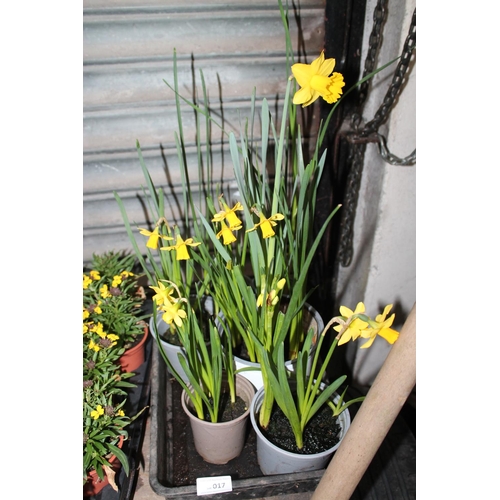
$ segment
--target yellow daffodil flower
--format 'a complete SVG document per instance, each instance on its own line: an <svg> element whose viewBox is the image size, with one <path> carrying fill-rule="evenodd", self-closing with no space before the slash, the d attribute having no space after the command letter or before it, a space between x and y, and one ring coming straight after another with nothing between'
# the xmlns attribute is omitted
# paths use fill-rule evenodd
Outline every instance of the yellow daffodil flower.
<svg viewBox="0 0 500 500"><path fill-rule="evenodd" d="M217 232L217 237L219 240L221 236L223 237L223 241L224 245L228 245L235 241L237 239L234 235L230 227L227 226L223 220L221 220L221 229L218 234ZM241 228L241 226L238 227Z"/></svg>
<svg viewBox="0 0 500 500"><path fill-rule="evenodd" d="M92 280L88 275L84 274L83 275L83 289L88 289L89 286L92 282Z"/></svg>
<svg viewBox="0 0 500 500"><path fill-rule="evenodd" d="M264 239L274 236L275 232L272 227L277 225L276 220L283 220L284 216L280 213L276 213L267 219L263 214L259 214L260 220L259 222L255 224L253 228L247 230L246 232L250 232L254 230L258 227L261 227L262 235Z"/></svg>
<svg viewBox="0 0 500 500"><path fill-rule="evenodd" d="M233 230L241 229L242 223L235 213L237 211L243 211L243 207L241 203L237 202L232 209L223 201L219 199L221 206L222 210L213 216L212 222L223 222L225 218L230 229Z"/></svg>
<svg viewBox="0 0 500 500"><path fill-rule="evenodd" d="M109 292L108 285L105 284L101 286L99 291L102 298L105 299L111 297L111 293Z"/></svg>
<svg viewBox="0 0 500 500"><path fill-rule="evenodd" d="M176 301L178 302L163 305L162 310L165 312L162 316L163 321L170 325L174 322L178 327L182 326L182 319L185 319L187 317L187 313L182 309L180 309L181 301Z"/></svg>
<svg viewBox="0 0 500 500"><path fill-rule="evenodd" d="M158 287L150 286L156 293L152 298L158 306L165 304L169 304L175 302L175 300L172 296L174 291L174 287L170 286L166 286L160 281L158 281Z"/></svg>
<svg viewBox="0 0 500 500"><path fill-rule="evenodd" d="M176 251L176 260L189 260L190 258L187 247L190 246L195 247L201 244L200 242L195 243L193 239L189 238L184 241L180 235L177 235L176 240L176 244L172 246L165 247L161 247L161 250L167 250L169 251L175 249Z"/></svg>
<svg viewBox="0 0 500 500"><path fill-rule="evenodd" d="M340 97L342 93L342 88L345 84L342 74L336 72L332 74L335 64L335 59L331 58L325 59L324 54L323 50L319 57L310 64L296 63L291 68L293 75L301 87L295 94L293 98L293 103L297 105L302 104L302 107L306 107L316 101L320 96L327 102L331 104L337 101Z"/></svg>
<svg viewBox="0 0 500 500"><path fill-rule="evenodd" d="M168 240L173 240L173 237L164 236L159 234L159 228L157 225L153 231L153 232L143 228L138 228L140 233L145 236L148 236L148 240L146 244L147 248L155 249L158 247L158 243L161 238Z"/></svg>
<svg viewBox="0 0 500 500"><path fill-rule="evenodd" d="M394 312L387 320L386 317L392 308L392 304L386 306L383 313L376 316L375 321L377 323L377 327L373 328L369 328L361 332L361 337L370 339L366 343L361 346L361 348L367 348L371 346L377 335L383 337L389 344L393 344L399 337L399 332L391 328L395 317Z"/></svg>
<svg viewBox="0 0 500 500"><path fill-rule="evenodd" d="M362 331L368 327L368 323L357 318L350 323L348 327L339 340L338 345L341 345L351 340L355 340L362 335ZM340 306L340 314L348 319L355 314L364 313L365 311L365 307L363 303L359 302L356 307L354 311L344 306ZM343 329L343 324L333 327L338 333Z"/></svg>
<svg viewBox="0 0 500 500"><path fill-rule="evenodd" d="M102 406L101 405L97 405L96 409L91 411L91 417L92 417L96 420L102 415L104 414L104 410Z"/></svg>
<svg viewBox="0 0 500 500"><path fill-rule="evenodd" d="M97 281L101 279L100 273L98 271L92 270L89 273L91 279L95 281Z"/></svg>

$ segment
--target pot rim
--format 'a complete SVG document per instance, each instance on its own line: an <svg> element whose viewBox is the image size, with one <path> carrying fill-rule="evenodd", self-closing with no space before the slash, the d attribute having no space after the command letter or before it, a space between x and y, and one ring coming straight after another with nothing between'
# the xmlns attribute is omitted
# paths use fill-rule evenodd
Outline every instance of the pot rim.
<svg viewBox="0 0 500 500"><path fill-rule="evenodd" d="M240 374L236 374L236 391L237 395L244 399L247 405L246 411L241 415L235 419L225 422L212 422L208 420L202 420L192 413L189 408L192 404L188 395L185 389L182 390L181 397L181 404L183 409L190 419L212 426L221 426L230 427L240 422L248 417L251 411L251 406L256 394L255 388L251 382ZM248 402L238 391L238 383L242 384L248 388L248 390L253 392L253 396L250 397ZM190 384L186 385L191 388Z"/></svg>

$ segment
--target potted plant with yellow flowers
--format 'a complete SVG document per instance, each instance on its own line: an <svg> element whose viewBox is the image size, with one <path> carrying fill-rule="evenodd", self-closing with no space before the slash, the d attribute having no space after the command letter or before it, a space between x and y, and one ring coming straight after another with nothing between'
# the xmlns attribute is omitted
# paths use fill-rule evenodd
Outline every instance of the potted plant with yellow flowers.
<svg viewBox="0 0 500 500"><path fill-rule="evenodd" d="M164 195L162 190L156 188L144 164L138 147L147 187L145 193L155 221L154 228L136 228L140 236L145 238L146 259L142 253L120 197L115 193L129 237L152 290L153 313L150 319L151 332L155 338L158 351L172 375L182 388L181 401L191 426L196 450L208 463L223 464L240 455L245 442L250 404L256 389L247 379L235 372L229 332L223 333L217 326L220 311L211 294L213 287L212 276L199 264L201 258L208 258L207 249L208 238L204 236L204 228L188 219L183 223L169 224L164 214ZM185 170L186 214L195 214L199 208L194 206L191 187ZM192 231L193 237L184 235Z"/></svg>
<svg viewBox="0 0 500 500"><path fill-rule="evenodd" d="M124 440L128 438L127 426L131 423L132 419L125 414L124 405L126 404L127 390L134 385L126 381L126 375L133 375L133 373L122 374L118 362L119 356L115 347L103 347L89 357L90 351L84 344L83 383L83 488L84 496L94 496L109 483L116 492L118 488L114 477L122 466L127 476L129 472L128 459L122 449Z"/></svg>
<svg viewBox="0 0 500 500"><path fill-rule="evenodd" d="M156 338L159 351L170 371L182 388L181 401L182 407L189 419L196 450L207 463L224 464L240 455L245 442L251 402L255 393L255 388L248 380L235 372L230 339L228 335L221 335L216 326L215 317L208 315L202 323L198 312L202 307L182 296L178 287L172 282L168 282L168 286L157 293L153 298L153 318L158 304L163 306L165 313L171 317L176 325L182 348L177 355L177 361L182 369L182 376L164 350L158 334ZM209 334L208 343L205 335Z"/></svg>
<svg viewBox="0 0 500 500"><path fill-rule="evenodd" d="M317 349L315 350L311 370L307 374L306 365L315 333L311 330L299 353L295 369L291 371L285 367L283 345L279 346L277 359L270 355L256 338L263 362L263 370L266 372L275 401L268 424L264 427L259 421L259 415L264 399L264 387L257 392L253 400L250 415L252 425L257 437L257 460L264 475L271 475L310 471L324 468L340 444L350 425L350 416L347 408L354 403L358 403L364 401L364 396L345 401L347 386L340 395L337 391L343 386L347 377L343 375L327 385L323 381L326 369L337 346L361 338L368 339L360 348L369 348L378 334L392 345L397 340L399 333L391 328L395 315L388 317L393 305L386 306L383 312L372 319L365 312L365 306L360 301L354 311L344 306L340 306L340 314L329 321L319 337ZM327 335L332 328L336 334L323 361L319 360L319 353Z"/></svg>
<svg viewBox="0 0 500 500"><path fill-rule="evenodd" d="M83 483L84 497L96 495L108 483L113 489L118 490L115 476L121 466L128 476L129 466L127 457L122 449L123 443L128 437L127 427L145 410L142 409L132 416L126 414L126 405L129 391L136 386L128 380L135 375L131 369L137 369L144 360L144 355L127 359L126 352L141 345L147 334L143 320L144 314L141 308L144 301L142 291L133 272L134 256L112 252L101 255L94 255L90 270L83 273Z"/></svg>
<svg viewBox="0 0 500 500"><path fill-rule="evenodd" d="M150 267L153 271L148 276L157 295L168 294L177 286L181 292L175 300L162 300L164 321L181 329L186 313L178 314L181 309L180 298L189 297L194 283L198 284L195 293L207 294L212 298L218 333L227 338L234 353L243 347L254 366L237 366L237 374L260 371L262 400L258 410L258 421L262 429L268 429L273 410L284 405L282 392L290 395L292 374L296 372L297 384L315 378L308 391L308 404L318 396L321 370L316 374L320 345L328 331L306 303L314 290L308 289L308 275L315 254L328 225L340 207L333 209L317 232L313 231L317 192L326 160L326 151L321 152L321 146L330 120L341 99L363 82L396 60L378 69L343 92L344 85L343 75L334 71L335 59L326 59L323 52L310 64L293 64L293 51L283 6L278 0L286 35L287 59L291 61L280 122L275 124L267 101L263 99L260 115L256 118L254 96L248 123L261 122L262 131L259 145L243 126L239 137L212 116L205 89L200 103L195 103L181 97L177 83L176 54L174 50L174 86L169 86L175 94L179 129L176 135L184 197L184 222L182 231L178 225L170 226L164 214L164 191L155 187L142 156L139 143L137 149L146 184L144 192L154 226L149 228L132 227L120 197L115 193L130 239L139 259L142 253L137 241L137 233L146 238L147 259L141 261L144 268ZM198 168L198 192L206 195L195 202L185 154L180 106L182 101L193 109L198 119L205 118L207 143L197 142L197 158L211 158L211 127L219 126L228 141L238 195L233 199L210 181L209 162L200 161ZM303 148L297 106L308 106L320 98L333 105L326 120L320 124L317 140L309 159ZM360 316L351 320L364 321L371 326L370 332L377 328L373 321ZM175 270L181 261L186 267L179 273ZM159 255L159 261L150 251L154 249Z"/></svg>
<svg viewBox="0 0 500 500"><path fill-rule="evenodd" d="M149 316L143 309L146 297L143 286L139 283L139 278L133 271L135 263L135 258L133 254L121 253L111 251L100 255L94 255L88 272L83 274L83 303L84 333L93 334L91 349L112 343L121 352L120 365L124 371L135 371L144 361L144 350L149 328L144 320Z"/></svg>
<svg viewBox="0 0 500 500"><path fill-rule="evenodd" d="M276 361L280 346L285 348L285 364L292 369L310 326L314 332L307 367L311 365L316 339L323 329L323 322L306 302L313 290L308 289L307 279L312 260L329 223L340 207L335 207L315 236L313 230L317 190L325 163L326 152L320 155L320 147L329 121L342 95L344 82L341 74L333 72L335 61L321 55L309 65L293 64L286 88L280 127L273 123L267 102L263 101L259 119L262 124L262 141L259 145L260 157L256 152L257 148L244 132L238 139L233 132L227 133L234 172L238 190L238 198L231 207L219 194L217 209L213 198L207 198L209 217L199 210L197 214L214 250L204 244L193 258L208 277L213 285L211 293L224 318L222 324L230 331L234 350L244 344L249 360L254 363L253 368L239 368L240 373L258 369L261 377L257 389L264 385L264 401L260 409L260 424L267 427L274 402L274 396L266 371L262 369L262 345L266 353ZM320 97L334 104L326 121L320 125L315 151L307 164L300 140L300 127L297 122L297 105L307 106ZM274 161L270 173L263 159L268 157L267 148L270 142L275 143ZM287 31L289 57L294 60ZM210 113L190 103L200 113ZM302 88L294 92L296 81Z"/></svg>

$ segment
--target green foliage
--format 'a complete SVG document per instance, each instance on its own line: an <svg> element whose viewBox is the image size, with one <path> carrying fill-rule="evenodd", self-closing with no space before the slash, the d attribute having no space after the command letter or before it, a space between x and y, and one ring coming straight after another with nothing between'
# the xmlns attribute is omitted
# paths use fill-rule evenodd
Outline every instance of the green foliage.
<svg viewBox="0 0 500 500"><path fill-rule="evenodd" d="M136 386L127 381L135 373L122 373L119 361L127 346L139 335L144 335L144 314L141 308L144 301L144 293L132 271L136 257L112 252L108 252L102 255L94 255L91 268L83 278L83 463L83 483L90 471L95 470L100 478L104 479L111 455L115 455L121 463L127 475L130 470L126 454L118 447L120 440L128 438L127 426L141 414L144 409L132 417L125 414L123 408L126 403L129 389Z"/></svg>
<svg viewBox="0 0 500 500"><path fill-rule="evenodd" d="M137 338L144 334L145 320L147 316L142 309L145 298L144 289L139 283L139 277L133 273L135 257L125 253L107 252L101 255L94 255L89 271L84 274L83 306L84 310L84 323L87 327L87 338L97 343L106 338L106 333L118 336L115 340L119 349L129 348Z"/></svg>

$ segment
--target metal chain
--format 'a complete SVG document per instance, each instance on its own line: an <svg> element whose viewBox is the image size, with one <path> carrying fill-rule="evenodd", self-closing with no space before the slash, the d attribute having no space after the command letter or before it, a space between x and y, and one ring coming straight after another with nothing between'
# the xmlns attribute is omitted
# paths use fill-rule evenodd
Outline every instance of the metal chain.
<svg viewBox="0 0 500 500"><path fill-rule="evenodd" d="M416 150L406 158L401 159L390 153L387 147L385 137L378 133L377 129L387 118L401 90L405 75L408 70L416 39L416 8L413 14L408 36L405 42L402 54L389 88L380 107L371 121L360 131L361 113L353 114L351 118L352 127L354 131L343 134L350 144L347 162L350 166L343 203L342 218L340 226L341 231L337 256L340 263L343 267L348 267L352 261L353 253L353 229L363 167L365 150L367 142L378 142L379 150L384 160L394 165L413 165L416 160ZM379 51L381 40L381 27L385 19L387 0L378 0L374 13L374 23L370 40L370 44L365 65L365 74L371 73L374 65L373 59ZM361 95L361 104L366 98L366 94ZM366 93L366 88L362 91Z"/></svg>
<svg viewBox="0 0 500 500"><path fill-rule="evenodd" d="M366 54L363 78L374 71L378 54L382 40L382 29L387 17L387 8L388 0L379 0L374 9L372 30L369 38L367 56ZM358 107L361 108L365 101L368 95L368 90L371 83L371 78L361 84L359 88L359 92Z"/></svg>
<svg viewBox="0 0 500 500"><path fill-rule="evenodd" d="M378 144L380 153L382 158L388 163L392 165L401 166L413 166L416 162L416 148L412 153L406 157L402 159L398 157L391 153L387 147L386 138L382 134L376 133L378 140Z"/></svg>
<svg viewBox="0 0 500 500"><path fill-rule="evenodd" d="M401 90L404 78L408 70L416 41L416 8L413 14L408 36L405 41L404 47L390 86L383 100L382 104L371 121L366 124L360 136L366 136L377 131L380 126L385 122Z"/></svg>

